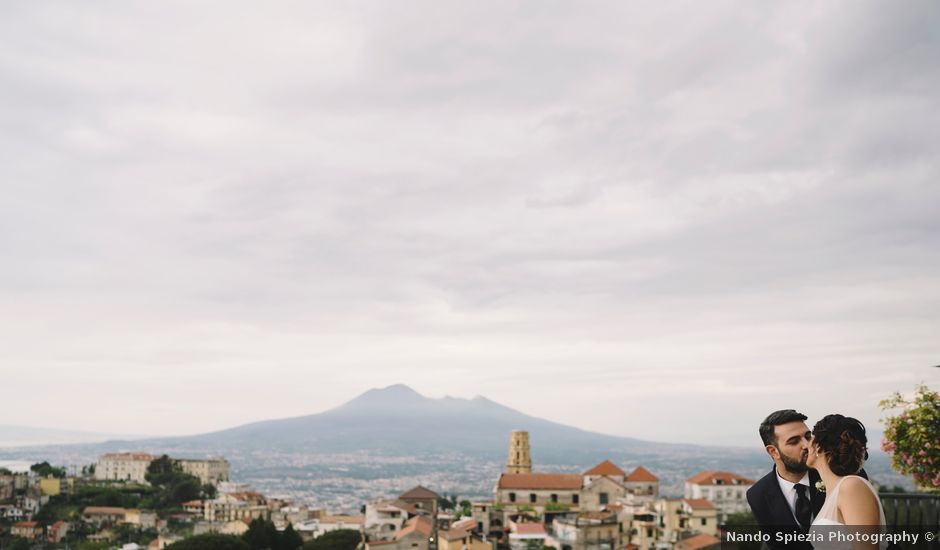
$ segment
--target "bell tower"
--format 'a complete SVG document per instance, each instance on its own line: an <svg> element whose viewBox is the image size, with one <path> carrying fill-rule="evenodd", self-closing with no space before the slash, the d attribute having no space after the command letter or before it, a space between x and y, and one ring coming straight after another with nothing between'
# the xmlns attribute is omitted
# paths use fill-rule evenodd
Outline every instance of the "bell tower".
<svg viewBox="0 0 940 550"><path fill-rule="evenodd" d="M511 474L526 473L531 473L532 469L532 464L530 456L529 439L529 435L527 431L521 430L515 430L511 432L508 457L507 468L506 472Z"/></svg>

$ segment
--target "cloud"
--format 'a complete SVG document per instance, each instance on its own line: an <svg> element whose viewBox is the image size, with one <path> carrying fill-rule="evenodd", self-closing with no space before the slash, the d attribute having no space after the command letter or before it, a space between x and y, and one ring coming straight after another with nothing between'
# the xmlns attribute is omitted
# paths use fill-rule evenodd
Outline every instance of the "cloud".
<svg viewBox="0 0 940 550"><path fill-rule="evenodd" d="M12 5L0 24L0 257L1 370L11 396L0 407L11 422L54 426L83 402L107 402L67 428L117 432L190 433L262 418L319 411L372 386L403 382L432 395L480 393L520 409L606 432L700 441L751 433L750 418L762 415L774 388L782 401L826 402L876 421L876 402L851 397L879 393L889 366L920 380L920 366L936 364L938 311L937 130L937 6L919 1L887 13L876 3L753 6L730 2L657 5L518 3L449 5L305 4L107 4L92 12L68 3ZM728 429L705 433L684 421L718 401L737 404L712 420ZM54 404L38 411L29 396L36 372L50 375ZM635 422L669 402L668 427ZM820 380L845 380L856 391L834 398Z"/></svg>

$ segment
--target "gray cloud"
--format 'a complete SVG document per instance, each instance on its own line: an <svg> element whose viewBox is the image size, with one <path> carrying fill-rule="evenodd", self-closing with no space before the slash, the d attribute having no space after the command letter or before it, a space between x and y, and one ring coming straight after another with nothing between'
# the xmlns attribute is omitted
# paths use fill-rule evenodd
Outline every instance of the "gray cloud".
<svg viewBox="0 0 940 550"><path fill-rule="evenodd" d="M103 4L93 12L69 3L7 5L0 26L0 332L0 368L10 397L0 403L0 415L9 423L128 433L196 432L261 418L319 411L369 387L404 381L431 395L481 393L520 409L597 430L656 439L748 443L755 419L773 402L825 415L821 402L876 423L878 395L925 380L936 384L938 314L937 113L938 6L927 1L886 8L878 3L700 4L358 4ZM36 408L31 392L37 376L48 376L51 405ZM717 402L736 404L694 425L685 420ZM63 425L64 412L94 402L79 423ZM662 424L639 422L668 403ZM832 396L828 380L840 381L852 390Z"/></svg>

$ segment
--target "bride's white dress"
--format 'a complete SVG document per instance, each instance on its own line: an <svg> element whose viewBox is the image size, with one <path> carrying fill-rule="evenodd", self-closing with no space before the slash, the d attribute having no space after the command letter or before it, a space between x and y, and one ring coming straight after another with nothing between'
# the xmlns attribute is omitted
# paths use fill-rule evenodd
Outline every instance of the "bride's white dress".
<svg viewBox="0 0 940 550"><path fill-rule="evenodd" d="M839 489L845 479L852 477L860 479L873 493L878 503L880 519L881 533L885 530L886 522L883 508L879 497L873 486L865 479L858 476L845 476L831 489L827 488L825 502L814 520L810 529L810 533L822 538L823 542L813 542L813 547L817 550L837 550L853 548L853 543L848 541L829 540L829 532L840 531L849 535L850 530L843 523L838 520L838 507ZM879 546L880 550L885 550L888 542L881 542Z"/></svg>

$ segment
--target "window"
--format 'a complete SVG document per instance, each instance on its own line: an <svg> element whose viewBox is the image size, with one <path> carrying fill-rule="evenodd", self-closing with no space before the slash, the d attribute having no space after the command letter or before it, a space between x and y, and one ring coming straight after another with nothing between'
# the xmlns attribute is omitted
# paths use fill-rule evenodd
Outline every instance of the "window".
<svg viewBox="0 0 940 550"><path fill-rule="evenodd" d="M601 505L604 505L608 504L609 495L605 492L601 492L600 494L599 492L599 501Z"/></svg>
<svg viewBox="0 0 940 550"><path fill-rule="evenodd" d="M707 518L701 518L701 525L703 526L707 525Z"/></svg>
<svg viewBox="0 0 940 550"><path fill-rule="evenodd" d="M532 503L536 503L537 498L535 493L530 493L529 496L529 502Z"/></svg>
<svg viewBox="0 0 940 550"><path fill-rule="evenodd" d="M512 493L509 493L509 501L512 502L516 502L516 495L514 492L510 492Z"/></svg>
<svg viewBox="0 0 940 550"><path fill-rule="evenodd" d="M579 504L579 495L577 494L573 494L572 497L572 503L576 505Z"/></svg>
<svg viewBox="0 0 940 550"><path fill-rule="evenodd" d="M647 533L647 537L650 538L653 536L653 529L651 528L647 528L646 533Z"/></svg>
<svg viewBox="0 0 940 550"><path fill-rule="evenodd" d="M558 495L556 494L551 494L550 497L550 501L553 503L557 503L558 501Z"/></svg>

